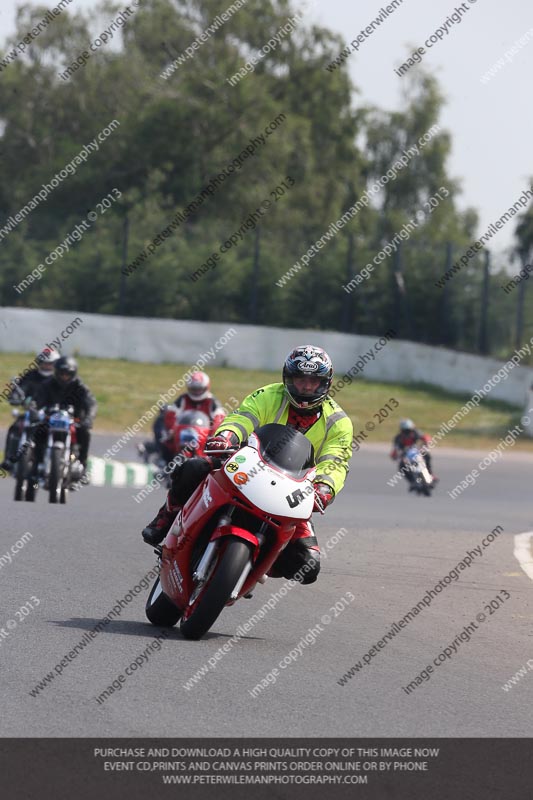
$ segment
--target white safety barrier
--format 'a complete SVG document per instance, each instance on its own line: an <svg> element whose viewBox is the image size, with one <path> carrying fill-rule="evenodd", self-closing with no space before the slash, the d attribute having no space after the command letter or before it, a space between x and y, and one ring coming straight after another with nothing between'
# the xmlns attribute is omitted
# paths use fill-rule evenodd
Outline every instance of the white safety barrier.
<svg viewBox="0 0 533 800"><path fill-rule="evenodd" d="M296 330L235 324L163 319L154 319L82 313L83 323L65 343L63 352L95 357L123 359L140 362L194 364L202 354L211 354L206 369L211 365L251 369L272 370L279 374L285 356L294 346L305 343L319 344L329 352L339 376L350 371L362 354L374 347L379 337L300 329ZM422 382L441 387L453 392L471 395L486 383L502 366L504 362L491 358L461 353L451 350L392 339L384 344L374 360L368 362L357 376L373 380L404 383ZM33 353L55 337L72 319L75 312L3 307L0 311L0 351ZM490 391L490 399L502 400L522 408L526 401L530 387L533 383L533 368L518 366ZM235 331L230 337L227 330Z"/></svg>

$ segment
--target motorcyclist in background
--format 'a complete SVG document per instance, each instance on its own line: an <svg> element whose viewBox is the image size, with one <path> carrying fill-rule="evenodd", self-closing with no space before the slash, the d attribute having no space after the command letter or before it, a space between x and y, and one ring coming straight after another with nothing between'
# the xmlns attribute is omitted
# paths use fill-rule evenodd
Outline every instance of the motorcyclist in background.
<svg viewBox="0 0 533 800"><path fill-rule="evenodd" d="M74 417L79 419L79 426L77 430L77 439L80 449L79 459L85 471L87 462L90 440L90 432L97 409L96 400L86 385L77 377L78 367L76 360L72 357L63 356L54 363L54 374L40 385L35 400L38 408L49 408L55 405L64 407L72 406L74 410ZM46 445L46 430L40 430L35 438L36 448L36 455L35 462L36 466L42 462Z"/></svg>
<svg viewBox="0 0 533 800"><path fill-rule="evenodd" d="M430 437L417 430L413 421L409 419L402 419L400 422L400 429L393 441L393 448L390 454L391 459L395 460L399 460L399 468L402 473L410 485L410 489L414 487L414 478L409 469L405 459L405 453L410 446L418 445L427 467L435 482L439 480L432 472L430 453L425 446L430 442Z"/></svg>
<svg viewBox="0 0 533 800"><path fill-rule="evenodd" d="M222 458L193 458L176 468L172 474L172 485L165 503L156 517L141 533L148 544L155 545L161 542L169 530L179 510L210 471L220 466L225 460L223 451L240 445L256 428L269 423L284 424L301 432L309 439L314 448L317 473L314 480L315 494L315 510L321 510L330 504L343 486L349 469L348 462L352 453L353 428L350 419L341 408L328 394L333 375L332 363L327 353L319 347L307 345L297 347L287 355L282 374L283 381L262 387L246 397L237 410L226 417L214 436L206 444L206 450L220 450ZM295 578L304 584L315 582L320 568L320 551L311 520L298 522L294 535L269 572L270 577Z"/></svg>
<svg viewBox="0 0 533 800"><path fill-rule="evenodd" d="M35 360L37 367L29 371L19 380L14 380L15 385L7 399L12 405L24 403L27 407L36 394L40 385L53 374L55 364L60 358L59 352L51 347L47 347L37 354ZM7 430L4 461L0 465L3 470L10 470L16 462L20 435L20 427L16 420Z"/></svg>
<svg viewBox="0 0 533 800"><path fill-rule="evenodd" d="M187 391L178 397L174 403L178 410L178 414L185 411L192 410L203 412L211 420L211 434L217 429L225 415L222 405L216 397L210 392L210 380L207 374L201 371L196 371L187 376L186 381ZM166 409L162 408L153 426L154 436L158 451L164 459L165 455L162 445L165 434L164 418Z"/></svg>

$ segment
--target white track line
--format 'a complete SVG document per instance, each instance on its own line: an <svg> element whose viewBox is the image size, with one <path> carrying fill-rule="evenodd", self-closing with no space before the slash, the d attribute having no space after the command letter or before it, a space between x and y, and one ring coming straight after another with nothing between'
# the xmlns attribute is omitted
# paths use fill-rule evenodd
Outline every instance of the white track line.
<svg viewBox="0 0 533 800"><path fill-rule="evenodd" d="M531 541L533 538L533 531L532 531L514 535L515 542L514 555L517 559L522 569L529 578L533 580L533 558L531 546Z"/></svg>

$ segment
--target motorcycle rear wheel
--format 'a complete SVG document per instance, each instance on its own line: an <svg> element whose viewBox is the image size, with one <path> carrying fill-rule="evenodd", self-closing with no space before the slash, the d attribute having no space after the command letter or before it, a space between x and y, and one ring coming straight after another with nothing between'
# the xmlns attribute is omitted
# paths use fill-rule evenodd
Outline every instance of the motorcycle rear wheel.
<svg viewBox="0 0 533 800"><path fill-rule="evenodd" d="M181 611L163 594L160 583L160 579L158 576L152 588L145 606L145 612L148 619L153 625L165 627L173 627L181 616Z"/></svg>
<svg viewBox="0 0 533 800"><path fill-rule="evenodd" d="M237 582L243 570L251 556L251 546L239 539L230 539L219 555L211 578L192 606L186 609L180 623L180 631L186 639L199 640L212 626L226 605Z"/></svg>

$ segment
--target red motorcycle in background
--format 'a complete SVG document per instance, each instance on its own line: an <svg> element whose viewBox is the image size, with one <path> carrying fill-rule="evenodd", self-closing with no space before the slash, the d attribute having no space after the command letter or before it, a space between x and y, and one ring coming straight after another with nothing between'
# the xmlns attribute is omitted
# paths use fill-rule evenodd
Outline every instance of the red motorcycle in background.
<svg viewBox="0 0 533 800"><path fill-rule="evenodd" d="M261 427L251 434L246 445L231 454L222 467L208 474L178 514L162 546L156 548L160 561L160 571L146 603L146 616L156 626L173 626L180 620L180 631L187 639L200 639L212 626L226 605L231 605L239 598L250 594L258 582L264 582L264 577L292 537L297 521L309 519L314 508L315 495L312 481L315 475L313 446L303 434L291 428L273 423Z"/></svg>
<svg viewBox="0 0 533 800"><path fill-rule="evenodd" d="M153 464L159 469L159 476L168 488L170 484L170 472L165 469L179 454L183 458L203 455L206 441L212 428L209 418L205 413L194 410L179 411L174 405L168 405L162 413L163 423L163 430L159 443L153 440L137 445L137 449L145 464Z"/></svg>
<svg viewBox="0 0 533 800"><path fill-rule="evenodd" d="M168 406L164 414L164 423L165 433L162 442L165 454L168 458L167 463L182 452L185 457L203 456L205 444L210 433L211 427L210 421L207 415L201 411L189 410L181 412L174 406Z"/></svg>

